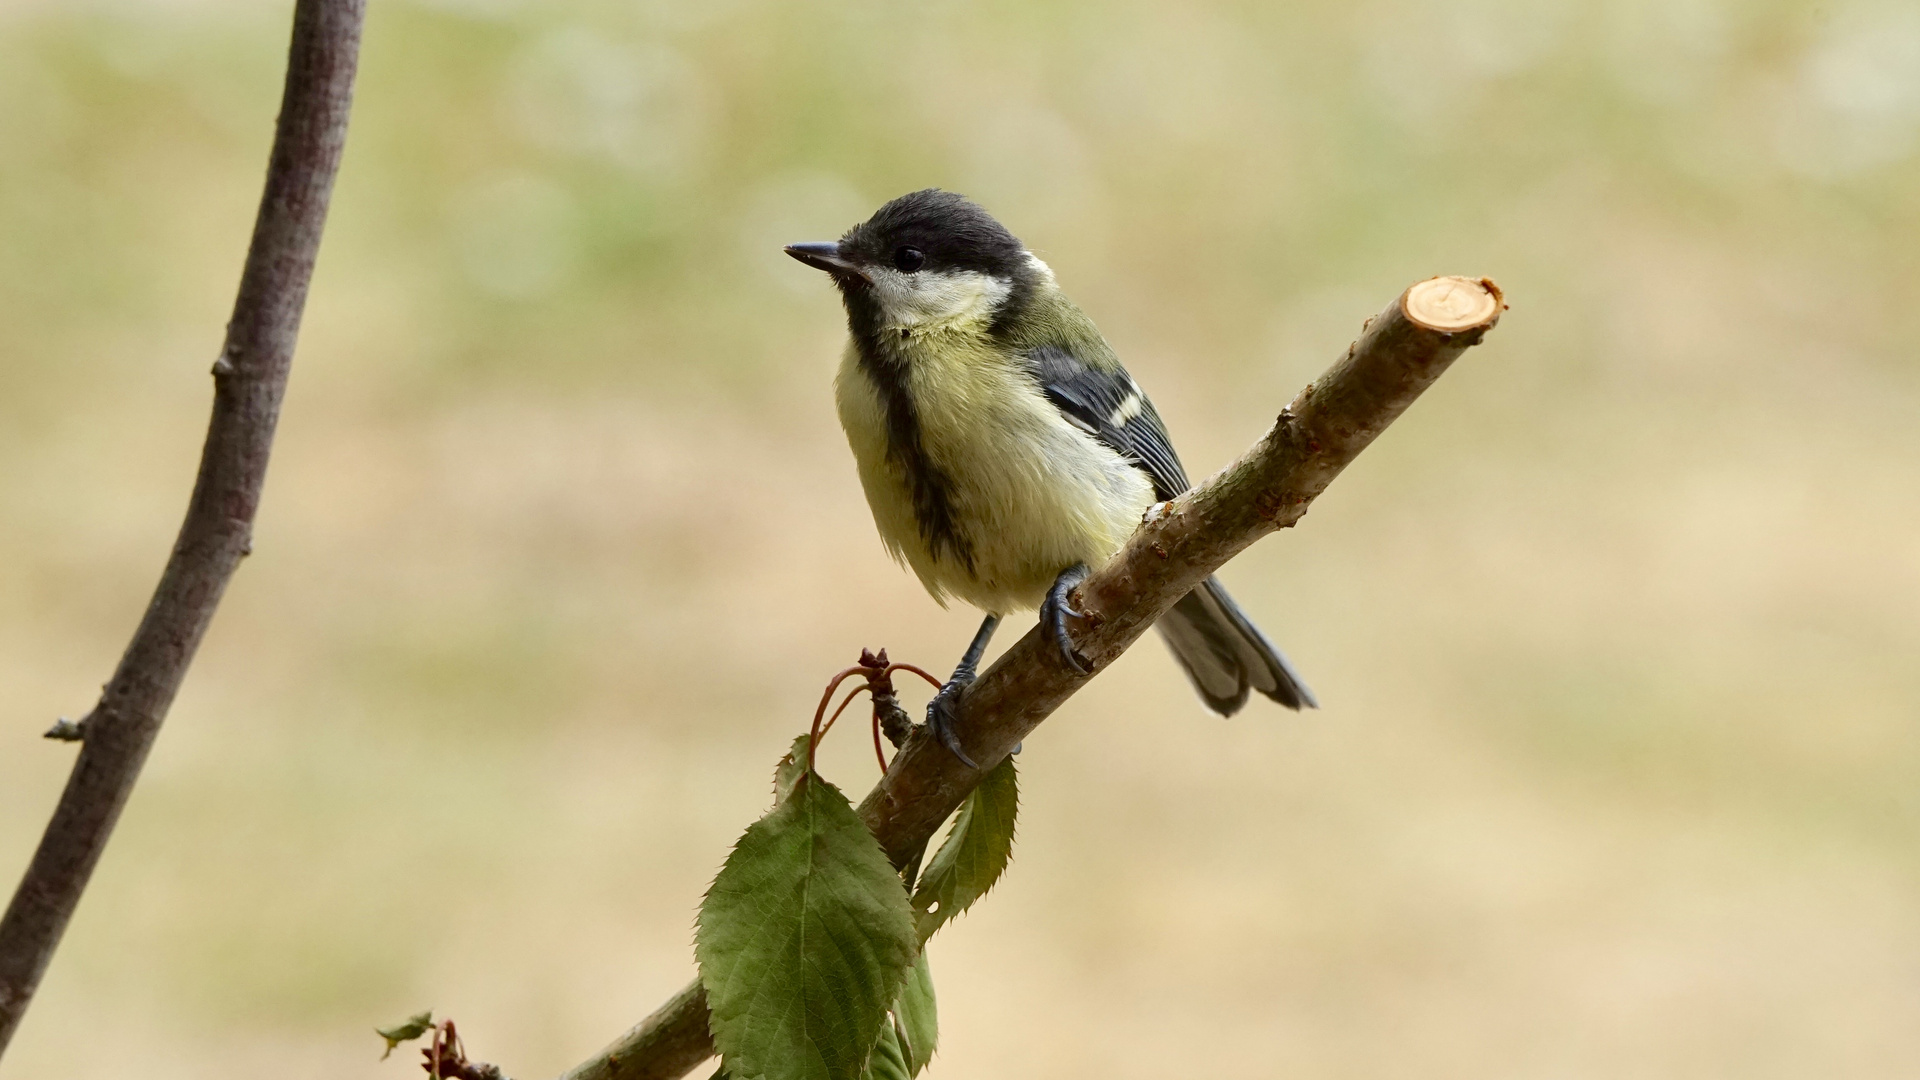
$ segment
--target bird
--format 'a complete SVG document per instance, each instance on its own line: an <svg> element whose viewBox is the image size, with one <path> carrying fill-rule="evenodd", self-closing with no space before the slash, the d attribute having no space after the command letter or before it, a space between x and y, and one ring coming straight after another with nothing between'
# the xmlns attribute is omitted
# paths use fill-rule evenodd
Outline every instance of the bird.
<svg viewBox="0 0 1920 1080"><path fill-rule="evenodd" d="M843 301L850 335L835 378L835 403L880 537L893 557L912 570L938 604L961 600L986 614L958 666L927 707L928 726L944 746L973 768L954 731L958 705L1000 620L1012 611L1037 610L1041 629L1070 668L1085 676L1091 669L1073 647L1069 620L1084 618L1069 602L1073 588L1121 548L1151 506L1180 496L1190 485L1160 416L1089 317L1061 291L1053 270L980 205L959 194L931 188L896 197L835 241L793 243L783 248L793 259L828 274ZM1205 706L1222 717L1237 713L1255 690L1289 709L1318 708L1316 697L1282 654L1212 576L1162 614L1155 625Z"/></svg>

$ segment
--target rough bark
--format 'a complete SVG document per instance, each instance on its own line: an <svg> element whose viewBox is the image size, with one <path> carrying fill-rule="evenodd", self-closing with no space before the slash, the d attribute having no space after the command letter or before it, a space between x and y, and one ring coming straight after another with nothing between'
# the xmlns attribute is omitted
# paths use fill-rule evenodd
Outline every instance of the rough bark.
<svg viewBox="0 0 1920 1080"><path fill-rule="evenodd" d="M223 350L213 366L214 403L200 468L182 528L145 615L97 705L81 723L59 725L48 735L83 744L57 808L0 924L0 1054L15 1033L103 850L235 568L250 549L252 527L335 175L344 145L365 0L297 0L284 92L263 195Z"/></svg>

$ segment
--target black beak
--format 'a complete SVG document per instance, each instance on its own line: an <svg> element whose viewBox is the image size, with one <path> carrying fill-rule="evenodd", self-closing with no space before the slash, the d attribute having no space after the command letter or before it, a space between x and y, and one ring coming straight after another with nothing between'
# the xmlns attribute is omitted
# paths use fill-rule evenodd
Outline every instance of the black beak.
<svg viewBox="0 0 1920 1080"><path fill-rule="evenodd" d="M839 242L806 242L787 245L784 249L787 254L806 265L833 274L836 278L845 276L866 277L853 262L842 256Z"/></svg>

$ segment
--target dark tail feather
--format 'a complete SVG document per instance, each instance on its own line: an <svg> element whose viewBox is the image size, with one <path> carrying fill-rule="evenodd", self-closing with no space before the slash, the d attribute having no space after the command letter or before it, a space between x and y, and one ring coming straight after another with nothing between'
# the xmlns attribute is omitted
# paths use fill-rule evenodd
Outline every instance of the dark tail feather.
<svg viewBox="0 0 1920 1080"><path fill-rule="evenodd" d="M1285 657L1246 616L1215 578L1210 578L1163 615L1156 625L1204 703L1223 717L1235 714L1246 702L1252 689L1291 709L1318 708L1317 700Z"/></svg>

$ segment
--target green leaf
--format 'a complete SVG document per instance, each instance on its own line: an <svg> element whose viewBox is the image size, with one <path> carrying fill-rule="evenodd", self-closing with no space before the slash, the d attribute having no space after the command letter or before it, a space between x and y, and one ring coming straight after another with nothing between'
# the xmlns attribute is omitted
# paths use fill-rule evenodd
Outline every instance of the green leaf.
<svg viewBox="0 0 1920 1080"><path fill-rule="evenodd" d="M926 953L923 949L916 961L894 1010L895 1021L908 1077L916 1076L925 1068L937 1046L938 1026L934 987Z"/></svg>
<svg viewBox="0 0 1920 1080"><path fill-rule="evenodd" d="M695 953L709 1001L712 1034L730 1075L745 1080L857 1080L880 1039L918 949L907 895L882 850L844 795L813 772L797 775L787 797L742 836L700 907Z"/></svg>
<svg viewBox="0 0 1920 1080"><path fill-rule="evenodd" d="M386 1049L383 1053L381 1060L386 1060L393 1050L403 1043L421 1037L433 1027L432 1015L430 1010L413 1015L402 1023L386 1029L376 1029L376 1033L386 1041Z"/></svg>
<svg viewBox="0 0 1920 1080"><path fill-rule="evenodd" d="M879 1041L875 1047L864 1074L864 1080L911 1080L912 1074L909 1069L894 1027L890 1024L883 1026Z"/></svg>
<svg viewBox="0 0 1920 1080"><path fill-rule="evenodd" d="M808 748L811 735L801 735L796 738L789 752L779 760L775 774L775 799L777 805L785 802L802 776L808 772Z"/></svg>
<svg viewBox="0 0 1920 1080"><path fill-rule="evenodd" d="M994 768L967 798L948 837L923 870L912 901L920 941L925 942L944 923L967 909L994 885L1010 861L1018 803L1017 776L1011 756Z"/></svg>

